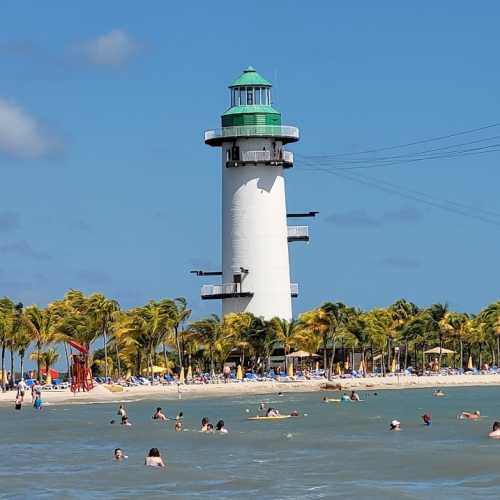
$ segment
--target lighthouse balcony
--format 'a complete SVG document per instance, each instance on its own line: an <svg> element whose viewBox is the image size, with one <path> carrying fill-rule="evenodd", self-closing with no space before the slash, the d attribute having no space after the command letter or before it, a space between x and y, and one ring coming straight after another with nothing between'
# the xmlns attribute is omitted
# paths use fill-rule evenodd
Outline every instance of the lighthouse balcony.
<svg viewBox="0 0 500 500"><path fill-rule="evenodd" d="M238 150L234 151L236 154L226 160L226 167L231 168L252 165L263 164L271 166L280 166L284 168L289 168L293 167L293 153L289 151L285 151L281 148L276 151L257 150L259 151L245 151L240 154Z"/></svg>
<svg viewBox="0 0 500 500"><path fill-rule="evenodd" d="M241 291L241 283L224 283L226 284L212 285L203 285L201 289L201 298L206 300L207 299L222 299L229 298L248 297L252 297L254 294L248 291Z"/></svg>
<svg viewBox="0 0 500 500"><path fill-rule="evenodd" d="M206 131L204 139L205 143L212 146L220 146L224 142L235 139L242 138L265 137L279 139L284 144L299 141L299 130L297 127L280 125L244 125L238 126L224 127L220 129L210 130Z"/></svg>
<svg viewBox="0 0 500 500"><path fill-rule="evenodd" d="M304 241L307 242L309 241L309 226L288 226L288 242Z"/></svg>
<svg viewBox="0 0 500 500"><path fill-rule="evenodd" d="M244 297L253 297L254 293L247 291L241 291L241 283L224 283L226 284L212 285L203 285L201 289L201 298L205 300L212 299L220 299ZM291 283L290 286L291 297L298 297L298 283Z"/></svg>

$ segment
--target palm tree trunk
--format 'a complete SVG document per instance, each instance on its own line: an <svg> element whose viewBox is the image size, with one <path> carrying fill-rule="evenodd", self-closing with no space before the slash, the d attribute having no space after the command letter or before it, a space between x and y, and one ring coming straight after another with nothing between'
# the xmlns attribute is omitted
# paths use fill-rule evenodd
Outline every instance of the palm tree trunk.
<svg viewBox="0 0 500 500"><path fill-rule="evenodd" d="M385 352L386 351L382 350L381 355L381 360L382 376L386 377L385 376L386 374L385 359Z"/></svg>
<svg viewBox="0 0 500 500"><path fill-rule="evenodd" d="M442 335L440 332L439 337L439 343L440 347L439 360L438 364L439 370L441 369L442 359L442 354L443 342Z"/></svg>
<svg viewBox="0 0 500 500"><path fill-rule="evenodd" d="M67 362L67 366L68 380L71 385L71 383L70 363L68 351L67 344L66 342L63 342L65 354L66 362Z"/></svg>
<svg viewBox="0 0 500 500"><path fill-rule="evenodd" d="M168 360L167 356L166 347L165 343L162 344L163 348L163 354L165 369L167 369L168 365Z"/></svg>
<svg viewBox="0 0 500 500"><path fill-rule="evenodd" d="M40 381L41 379L41 365L40 361L41 351L41 342L39 341L37 341L37 380Z"/></svg>
<svg viewBox="0 0 500 500"><path fill-rule="evenodd" d="M332 352L330 358L329 368L328 373L328 380L330 380L332 379L334 360L335 356L336 344L336 340L335 338L333 339Z"/></svg>
<svg viewBox="0 0 500 500"><path fill-rule="evenodd" d="M108 381L108 360L107 341L107 333L106 329L103 329L104 343L104 349L105 369L105 376L106 384Z"/></svg>
<svg viewBox="0 0 500 500"><path fill-rule="evenodd" d="M461 338L459 342L460 344L460 369L464 370L463 369L464 367L463 364L463 342Z"/></svg>
<svg viewBox="0 0 500 500"><path fill-rule="evenodd" d="M5 342L2 343L1 363L1 373L2 379L1 383L2 387L2 392L5 392L6 388L6 384L5 367Z"/></svg>
<svg viewBox="0 0 500 500"><path fill-rule="evenodd" d="M179 364L182 368L183 365L183 362L181 349L179 336L178 333L178 327L177 324L174 328L175 334L176 343L178 354Z"/></svg>
<svg viewBox="0 0 500 500"><path fill-rule="evenodd" d="M24 351L23 351L19 353L20 361L20 370L21 378L24 378Z"/></svg>
<svg viewBox="0 0 500 500"><path fill-rule="evenodd" d="M496 358L498 364L500 361L500 335L496 335L496 347L497 356Z"/></svg>
<svg viewBox="0 0 500 500"><path fill-rule="evenodd" d="M118 346L115 339L115 350L117 362L118 378L119 380L121 377L121 365Z"/></svg>
<svg viewBox="0 0 500 500"><path fill-rule="evenodd" d="M13 389L14 387L15 380L14 361L14 351L12 347L10 350L10 368L11 373L10 388Z"/></svg>
<svg viewBox="0 0 500 500"><path fill-rule="evenodd" d="M483 369L482 368L483 363L482 362L482 358L483 344L481 341L479 344L479 370Z"/></svg>
<svg viewBox="0 0 500 500"><path fill-rule="evenodd" d="M323 338L323 364L325 370L327 366L327 346L328 338L329 337L325 336Z"/></svg>
<svg viewBox="0 0 500 500"><path fill-rule="evenodd" d="M408 365L408 342L409 341L405 340L405 350L404 365L404 369L406 372Z"/></svg>

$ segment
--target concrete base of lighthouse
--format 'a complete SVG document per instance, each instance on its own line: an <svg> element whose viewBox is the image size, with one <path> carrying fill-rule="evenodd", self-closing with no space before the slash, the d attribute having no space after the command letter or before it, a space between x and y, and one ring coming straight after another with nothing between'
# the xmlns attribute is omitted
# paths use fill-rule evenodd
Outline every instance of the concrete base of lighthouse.
<svg viewBox="0 0 500 500"><path fill-rule="evenodd" d="M241 279L240 290L252 296L229 298L223 299L222 312L226 314L233 312L250 312L259 317L270 319L275 316L285 319L291 319L292 315L287 230L285 184L282 167L266 165L262 162L242 167L230 168L226 166L227 159L236 145L240 155L248 157L257 152L268 151L275 155L281 144L270 138L243 138L224 144L222 150L222 211L223 215L222 226L222 261L223 283L232 283Z"/></svg>

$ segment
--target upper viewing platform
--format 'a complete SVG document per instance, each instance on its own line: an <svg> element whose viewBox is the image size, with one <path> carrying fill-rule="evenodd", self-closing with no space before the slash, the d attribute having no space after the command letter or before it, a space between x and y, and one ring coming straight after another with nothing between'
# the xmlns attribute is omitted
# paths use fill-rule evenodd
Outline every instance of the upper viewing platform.
<svg viewBox="0 0 500 500"><path fill-rule="evenodd" d="M299 141L299 128L282 125L281 113L272 107L272 85L260 75L252 67L248 67L229 87L230 91L230 106L221 117L221 129L205 131L205 144L213 146L219 146L225 141L245 137L267 137L279 140L284 144Z"/></svg>

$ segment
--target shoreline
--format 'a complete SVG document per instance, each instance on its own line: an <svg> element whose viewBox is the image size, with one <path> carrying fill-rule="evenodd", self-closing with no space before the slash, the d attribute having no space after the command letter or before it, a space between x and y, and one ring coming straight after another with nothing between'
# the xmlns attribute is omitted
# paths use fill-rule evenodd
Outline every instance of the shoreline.
<svg viewBox="0 0 500 500"><path fill-rule="evenodd" d="M332 379L331 384L341 384L343 390L347 391L353 389L363 391L370 390L448 387L477 387L500 386L500 375L453 375L451 376L397 376L348 379ZM177 385L128 387L119 392L112 392L99 384L89 393L72 393L68 390L43 391L42 397L45 404L49 405L130 402L146 399L167 399L172 400L179 399L179 389ZM271 394L279 392L288 393L313 392L321 392L326 380L310 380L312 381L282 382L267 381L262 382L228 383L196 385L180 385L181 398L186 397L206 398L230 396ZM0 407L13 405L16 391L0 392ZM25 406L31 406L31 397L28 393L25 397ZM336 392L329 389L327 392Z"/></svg>

